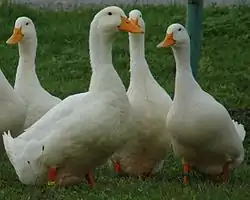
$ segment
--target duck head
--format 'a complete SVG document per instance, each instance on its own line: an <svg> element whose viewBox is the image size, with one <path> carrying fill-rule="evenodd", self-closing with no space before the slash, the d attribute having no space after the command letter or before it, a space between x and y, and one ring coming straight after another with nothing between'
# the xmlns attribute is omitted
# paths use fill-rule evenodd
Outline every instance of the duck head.
<svg viewBox="0 0 250 200"><path fill-rule="evenodd" d="M166 35L163 41L156 46L159 48L175 47L179 47L185 45L185 46L189 44L190 42L189 34L188 33L184 26L180 24L176 23L169 26L166 32Z"/></svg>
<svg viewBox="0 0 250 200"><path fill-rule="evenodd" d="M14 30L13 28L13 33L10 37L6 42L8 44L14 44L19 43L26 40L31 39L37 38L36 37L36 32L34 24L30 18L26 17L20 17L15 21Z"/></svg>
<svg viewBox="0 0 250 200"><path fill-rule="evenodd" d="M145 23L142 17L142 14L139 10L135 9L131 11L130 10L129 16L129 20L131 21L138 26L143 30L144 33L145 29Z"/></svg>
<svg viewBox="0 0 250 200"><path fill-rule="evenodd" d="M98 29L103 33L110 34L108 33L112 34L116 32L121 31L133 33L142 33L143 31L139 26L131 22L127 17L122 9L116 6L110 6L103 9L96 14L93 21Z"/></svg>

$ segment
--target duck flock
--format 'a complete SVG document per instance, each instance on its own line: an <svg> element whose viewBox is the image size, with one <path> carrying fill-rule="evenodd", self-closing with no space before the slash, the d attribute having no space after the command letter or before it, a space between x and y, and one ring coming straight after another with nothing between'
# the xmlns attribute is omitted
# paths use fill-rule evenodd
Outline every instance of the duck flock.
<svg viewBox="0 0 250 200"><path fill-rule="evenodd" d="M0 144L0 154L6 153L19 179L23 184L32 185L54 184L60 186L66 186L81 183L86 180L90 186L94 186L93 170L111 160L115 173L126 176L145 177L151 177L162 169L164 161L169 153L173 152L183 162L183 183L188 185L188 175L191 169L195 169L207 175L213 180L223 182L228 182L230 170L240 165L244 160L244 150L243 143L246 133L243 125L231 119L227 110L209 94L204 91L194 79L190 65L190 40L189 35L185 27L178 23L172 24L167 28L165 38L156 46L160 49L171 46L176 64L175 91L173 101L167 92L159 85L150 72L145 56L144 47L145 24L140 10L132 10L127 17L123 10L116 6L109 6L99 11L92 20L89 33L89 51L92 74L88 92L71 95L63 100L53 96L41 87L35 71L35 62L37 43L36 31L33 21L27 17L19 17L15 23L13 33L6 43L10 45L18 44L19 50L19 57L14 90L0 70L1 91L0 106L1 111L0 130L3 134ZM130 84L127 92L112 63L112 46L116 36L122 32L127 32L129 37L130 65Z"/></svg>

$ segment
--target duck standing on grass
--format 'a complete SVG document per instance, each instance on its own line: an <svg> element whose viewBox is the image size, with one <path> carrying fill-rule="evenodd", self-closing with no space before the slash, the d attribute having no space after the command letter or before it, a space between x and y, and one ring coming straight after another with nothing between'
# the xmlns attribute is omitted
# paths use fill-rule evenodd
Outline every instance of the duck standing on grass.
<svg viewBox="0 0 250 200"><path fill-rule="evenodd" d="M128 20L124 12L121 8L115 6L111 6L103 9L96 14L90 26L89 43L92 74L89 90L89 92L73 95L65 99L49 111L39 120L29 128L19 137L13 139L10 134L3 135L4 144L8 156L21 182L25 184L41 184L52 181L61 186L81 183L85 178L92 187L94 183L91 170L105 163L112 154L133 136L126 131L130 122L130 112L131 108L127 97L125 88L112 63L112 45L118 32L120 31L133 32L143 32L140 28ZM55 176L48 179L47 174Z"/></svg>
<svg viewBox="0 0 250 200"><path fill-rule="evenodd" d="M144 39L144 33L139 34L129 33L130 59L130 84L127 93L132 109L134 118L134 122L130 131L134 133L134 139L127 142L127 144L120 150L114 154L112 159L114 163L115 172L128 175L141 176L147 177L160 170L167 153L171 149L169 133L166 128L165 120L170 107L172 103L170 96L166 92L157 82L152 75L149 69L149 67L145 58ZM138 25L145 30L145 24L140 11L138 10L133 10L129 13L129 17L132 22Z"/></svg>
<svg viewBox="0 0 250 200"><path fill-rule="evenodd" d="M0 131L1 135L5 131L11 130L12 133L15 138L18 135L23 132L23 128L25 120L26 112L26 108L24 103L21 98L17 95L8 81L5 77L1 70L0 71L0 95L1 93L0 102ZM4 152L4 147L2 141L2 137L0 140L0 157Z"/></svg>
<svg viewBox="0 0 250 200"><path fill-rule="evenodd" d="M38 79L36 72L35 62L37 45L37 39L36 30L34 24L30 18L26 17L19 17L16 21L14 26L13 35L5 42L10 45L18 43L19 55L19 59L16 76L14 88L15 92L23 99L27 107L26 119L24 126L25 129L29 127L42 117L46 112L56 105L61 101L59 98L53 96L44 89L41 85Z"/></svg>
<svg viewBox="0 0 250 200"><path fill-rule="evenodd" d="M157 47L164 48L171 46L173 51L176 63L175 93L173 103L167 117L167 127L172 136L173 147L175 154L182 158L184 166L184 183L188 183L187 176L191 165L200 171L213 177L220 176L224 182L227 182L229 177L229 169L233 168L241 164L244 159L244 154L243 141L245 137L245 131L243 126L232 120L228 112L223 105L218 102L209 94L202 90L198 83L194 80L190 64L190 39L187 30L180 24L173 24L168 27L165 39Z"/></svg>

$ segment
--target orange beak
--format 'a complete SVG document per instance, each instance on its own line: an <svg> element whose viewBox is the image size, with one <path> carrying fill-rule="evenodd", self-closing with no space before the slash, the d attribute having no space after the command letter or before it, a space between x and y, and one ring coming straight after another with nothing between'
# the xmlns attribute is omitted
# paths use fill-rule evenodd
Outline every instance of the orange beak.
<svg viewBox="0 0 250 200"><path fill-rule="evenodd" d="M118 30L132 33L143 33L144 31L137 25L125 17L121 16L121 23L118 27L117 26Z"/></svg>
<svg viewBox="0 0 250 200"><path fill-rule="evenodd" d="M14 28L13 33L10 38L5 42L8 44L15 44L21 41L23 37L23 35L21 31L21 28Z"/></svg>
<svg viewBox="0 0 250 200"><path fill-rule="evenodd" d="M176 42L173 37L173 33L169 33L171 34L166 34L166 35L163 41L156 46L159 48L166 48L175 44Z"/></svg>

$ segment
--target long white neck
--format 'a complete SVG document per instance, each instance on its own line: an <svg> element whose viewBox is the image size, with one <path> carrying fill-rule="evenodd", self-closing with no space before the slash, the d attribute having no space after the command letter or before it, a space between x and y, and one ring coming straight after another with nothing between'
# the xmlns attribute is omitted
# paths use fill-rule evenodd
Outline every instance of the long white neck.
<svg viewBox="0 0 250 200"><path fill-rule="evenodd" d="M177 47L173 47L172 49L174 54L176 65L176 70L175 87L175 91L174 100L184 100L187 98L192 96L192 93L196 91L201 89L197 82L196 81L193 76L191 67L190 62L190 45L182 45L184 46Z"/></svg>
<svg viewBox="0 0 250 200"><path fill-rule="evenodd" d="M145 77L149 78L153 78L153 77L149 69L147 62L145 58L144 39L144 34L133 34L129 33L129 39L130 59L130 74L131 72L130 81L130 86L136 84L140 84L140 82L142 82L141 84L144 84Z"/></svg>
<svg viewBox="0 0 250 200"><path fill-rule="evenodd" d="M92 72L92 76L91 78L89 90L96 91L112 90L112 91L120 93L121 92L125 94L126 94L125 88L123 84L112 63L112 46L113 42L115 39L114 35L110 35L104 34L96 27L95 22L91 23L89 38L90 64L91 62Z"/></svg>
<svg viewBox="0 0 250 200"><path fill-rule="evenodd" d="M133 61L137 61L139 59L144 59L145 57L144 39L145 38L144 34L141 34L129 33L129 42L130 56L130 60Z"/></svg>
<svg viewBox="0 0 250 200"><path fill-rule="evenodd" d="M16 76L15 85L15 89L18 89L19 87L26 86L30 86L34 87L36 86L40 86L39 80L38 80L35 67L35 61L37 44L37 40L36 36L33 38L23 40L18 44L19 54L19 59Z"/></svg>

